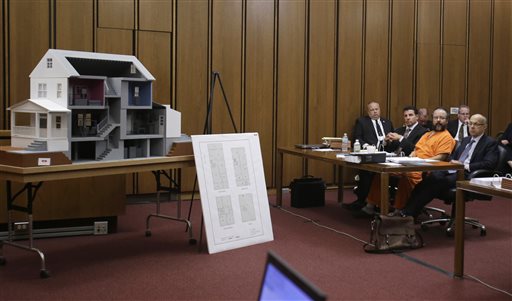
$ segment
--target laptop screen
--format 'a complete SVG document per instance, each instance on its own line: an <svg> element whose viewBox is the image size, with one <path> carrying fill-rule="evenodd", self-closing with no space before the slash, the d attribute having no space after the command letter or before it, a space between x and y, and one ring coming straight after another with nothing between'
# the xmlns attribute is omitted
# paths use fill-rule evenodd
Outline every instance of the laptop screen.
<svg viewBox="0 0 512 301"><path fill-rule="evenodd" d="M326 300L326 295L293 269L273 252L269 252L267 258L265 270L258 300Z"/></svg>

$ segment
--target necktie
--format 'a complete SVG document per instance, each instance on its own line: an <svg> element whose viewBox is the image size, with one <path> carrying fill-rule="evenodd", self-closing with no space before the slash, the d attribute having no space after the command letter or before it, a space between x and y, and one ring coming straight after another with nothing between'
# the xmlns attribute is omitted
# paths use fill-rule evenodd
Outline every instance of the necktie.
<svg viewBox="0 0 512 301"><path fill-rule="evenodd" d="M464 126L466 125L462 124L461 125L459 128L458 135L458 140L461 141L464 137Z"/></svg>
<svg viewBox="0 0 512 301"><path fill-rule="evenodd" d="M374 120L377 131L378 136L383 136L382 130L381 129L379 125L377 120Z"/></svg>
<svg viewBox="0 0 512 301"><path fill-rule="evenodd" d="M464 163L464 162L467 158L469 154L470 148L471 150L472 145L475 141L472 139L467 145L459 158L458 162Z"/></svg>
<svg viewBox="0 0 512 301"><path fill-rule="evenodd" d="M411 131L411 128L407 127L403 136L405 140L407 137L408 137Z"/></svg>

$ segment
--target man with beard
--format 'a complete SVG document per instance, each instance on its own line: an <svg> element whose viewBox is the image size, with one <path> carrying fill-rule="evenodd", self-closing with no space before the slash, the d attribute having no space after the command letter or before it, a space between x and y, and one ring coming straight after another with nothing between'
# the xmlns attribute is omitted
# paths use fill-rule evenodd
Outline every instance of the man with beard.
<svg viewBox="0 0 512 301"><path fill-rule="evenodd" d="M416 144L414 151L409 156L416 157L423 159L445 160L452 151L456 143L446 128L448 120L448 112L442 108L436 108L433 113L433 123L434 127L432 131L425 133ZM399 180L397 193L395 197L394 207L397 209L403 209L411 192L416 185L422 180L422 172L408 172L398 174ZM375 207L380 204L380 177L376 174L376 181L373 181L368 197L367 205L361 209L363 214L370 215L377 213Z"/></svg>
<svg viewBox="0 0 512 301"><path fill-rule="evenodd" d="M451 162L455 163L464 164L464 172L466 180L470 172L481 169L493 170L496 166L498 157L497 152L497 141L491 137L484 134L487 127L487 120L482 114L476 114L470 117L468 124L470 136L463 139L459 146L453 154ZM456 175L455 171L436 171L431 173L415 187L404 209L400 211L400 215L405 216L417 216L421 213L422 208L445 191L455 187L456 181Z"/></svg>

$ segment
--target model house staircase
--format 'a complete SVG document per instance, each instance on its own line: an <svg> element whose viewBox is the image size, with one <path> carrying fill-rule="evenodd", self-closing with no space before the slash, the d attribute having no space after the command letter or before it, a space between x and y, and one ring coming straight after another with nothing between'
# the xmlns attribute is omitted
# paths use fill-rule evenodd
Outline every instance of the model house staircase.
<svg viewBox="0 0 512 301"><path fill-rule="evenodd" d="M113 150L109 148L105 149L96 159L96 161L101 161L105 159L110 153Z"/></svg>
<svg viewBox="0 0 512 301"><path fill-rule="evenodd" d="M30 151L47 151L47 141L35 140L30 144L28 145L26 149Z"/></svg>
<svg viewBox="0 0 512 301"><path fill-rule="evenodd" d="M100 129L99 130L97 136L103 138L107 137L112 131L117 126L114 124L106 124L105 126Z"/></svg>

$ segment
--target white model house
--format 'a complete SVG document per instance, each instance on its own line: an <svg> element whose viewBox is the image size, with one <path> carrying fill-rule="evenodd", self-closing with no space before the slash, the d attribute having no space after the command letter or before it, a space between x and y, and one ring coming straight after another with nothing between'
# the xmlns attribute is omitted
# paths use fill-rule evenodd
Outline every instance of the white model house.
<svg viewBox="0 0 512 301"><path fill-rule="evenodd" d="M30 99L17 103L9 108L11 112L11 146L34 151L63 151L72 161L85 160L105 160L159 156L167 154L171 138L180 136L180 113L166 106L155 103L152 99L152 83L155 79L135 56L49 49L30 75Z"/></svg>

